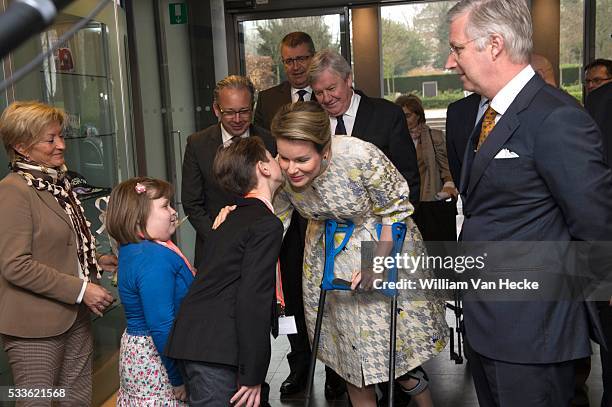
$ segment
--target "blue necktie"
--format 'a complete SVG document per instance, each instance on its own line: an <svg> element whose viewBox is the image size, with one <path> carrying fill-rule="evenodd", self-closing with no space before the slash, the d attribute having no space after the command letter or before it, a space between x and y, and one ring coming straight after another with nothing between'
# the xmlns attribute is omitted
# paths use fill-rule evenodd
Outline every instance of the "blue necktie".
<svg viewBox="0 0 612 407"><path fill-rule="evenodd" d="M337 121L337 124L335 130L335 135L347 135L347 133L344 122L342 118L342 115L336 117Z"/></svg>
<svg viewBox="0 0 612 407"><path fill-rule="evenodd" d="M298 97L299 95L298 101L305 101L304 96L309 92L303 89L301 89L297 91Z"/></svg>

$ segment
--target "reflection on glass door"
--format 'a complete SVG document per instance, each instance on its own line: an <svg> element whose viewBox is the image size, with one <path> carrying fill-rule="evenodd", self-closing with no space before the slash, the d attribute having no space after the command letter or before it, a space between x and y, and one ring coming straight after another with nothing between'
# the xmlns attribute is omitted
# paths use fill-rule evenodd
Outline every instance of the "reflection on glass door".
<svg viewBox="0 0 612 407"><path fill-rule="evenodd" d="M116 179L116 136L110 103L112 101L108 65L107 27L102 23L92 22L73 37L63 46L56 51L53 56L45 61L40 71L45 102L63 108L68 114L69 121L66 136L67 142L66 155L67 165L84 176L90 184L109 187L113 186ZM73 25L75 21L67 21L55 25L41 36L41 46L44 51L55 44L58 38Z"/></svg>
<svg viewBox="0 0 612 407"><path fill-rule="evenodd" d="M463 86L457 75L444 69L448 54L448 35L449 27L446 16L448 11L456 1L438 1L387 6L381 7L381 24L384 88L385 98L392 101L402 94L413 94L418 96L422 101L428 123L431 127L443 130L448 104L464 97Z"/></svg>
<svg viewBox="0 0 612 407"><path fill-rule="evenodd" d="M598 0L596 3L595 44L595 58L612 59L612 0Z"/></svg>
<svg viewBox="0 0 612 407"><path fill-rule="evenodd" d="M264 90L280 83L285 80L285 75L281 60L279 46L282 39L286 34L296 31L304 31L312 37L315 45L315 49L320 50L329 48L341 53L342 47L342 32L346 31L344 27L344 14L334 14L314 15L301 17L262 19L256 19L251 16L238 20L238 29L241 41L240 48L241 71L251 78L257 91Z"/></svg>
<svg viewBox="0 0 612 407"><path fill-rule="evenodd" d="M581 84L584 47L584 0L560 0L560 44L559 57L560 87L580 101L582 101L582 82Z"/></svg>

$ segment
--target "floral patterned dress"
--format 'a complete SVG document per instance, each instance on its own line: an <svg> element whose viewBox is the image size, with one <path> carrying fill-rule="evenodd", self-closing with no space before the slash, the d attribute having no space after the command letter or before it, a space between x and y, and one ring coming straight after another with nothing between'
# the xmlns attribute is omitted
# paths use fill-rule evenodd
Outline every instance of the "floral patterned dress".
<svg viewBox="0 0 612 407"><path fill-rule="evenodd" d="M355 229L346 247L335 258L334 277L350 280L354 270L360 270L361 252L361 241L377 241L376 224L390 224L404 221L408 227L403 252L410 254L419 254L425 251L419 231L409 216L414 210L408 199L409 191L408 184L395 167L380 150L370 143L348 136L332 136L332 155L328 168L303 190L294 191L288 183L276 194L274 208L287 228L294 208L309 221L306 235L303 274L303 289L305 316L311 341L313 337L324 265L325 220L329 219L354 221ZM331 291L327 293L318 354L318 358L333 369L348 382L358 387L388 381L390 299L377 290L365 291ZM400 310L397 327L396 377L422 364L444 349L448 333L443 300L434 298L428 301L409 300L407 290L399 290L398 306ZM427 275L427 270L419 270L423 275ZM404 271L400 270L399 279Z"/></svg>

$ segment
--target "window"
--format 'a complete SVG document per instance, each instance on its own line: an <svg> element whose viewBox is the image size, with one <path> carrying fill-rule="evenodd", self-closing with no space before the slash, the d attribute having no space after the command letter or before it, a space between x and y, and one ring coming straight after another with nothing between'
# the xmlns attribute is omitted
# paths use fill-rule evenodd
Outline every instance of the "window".
<svg viewBox="0 0 612 407"><path fill-rule="evenodd" d="M344 14L333 14L313 15L301 17L262 19L246 19L239 21L238 26L241 40L240 55L242 70L250 77L258 91L263 90L278 84L285 80L285 74L281 60L279 46L283 37L290 32L299 31L307 32L312 38L317 50L329 48L341 52L341 29Z"/></svg>
<svg viewBox="0 0 612 407"><path fill-rule="evenodd" d="M560 87L569 93L580 101L582 101L582 86L581 81L582 77L583 49L584 6L584 0L560 0L560 46L559 57Z"/></svg>
<svg viewBox="0 0 612 407"><path fill-rule="evenodd" d="M421 97L429 124L443 129L446 109L449 103L464 97L463 86L457 75L444 69L448 54L448 33L447 12L457 1L437 1L431 2L381 7L381 23L384 87L384 97L392 101L401 94L414 94Z"/></svg>
<svg viewBox="0 0 612 407"><path fill-rule="evenodd" d="M612 0L596 0L595 18L596 20L595 27L595 58L599 58L612 59Z"/></svg>

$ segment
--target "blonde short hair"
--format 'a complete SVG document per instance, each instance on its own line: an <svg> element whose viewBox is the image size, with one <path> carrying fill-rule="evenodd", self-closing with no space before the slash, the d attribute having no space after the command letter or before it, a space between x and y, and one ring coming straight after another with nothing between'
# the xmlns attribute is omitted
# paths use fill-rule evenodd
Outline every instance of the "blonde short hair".
<svg viewBox="0 0 612 407"><path fill-rule="evenodd" d="M172 199L174 192L172 185L165 181L147 177L136 177L123 182L118 185L112 190L107 207L105 225L110 236L120 244L136 243L143 239L152 240L146 231L146 224L150 213L151 201L161 198Z"/></svg>
<svg viewBox="0 0 612 407"><path fill-rule="evenodd" d="M289 140L298 140L309 141L313 143L318 152L321 152L329 143L331 139L329 116L318 103L310 101L306 102L298 102L282 106L275 116L271 124L271 133L276 138L281 138Z"/></svg>
<svg viewBox="0 0 612 407"><path fill-rule="evenodd" d="M17 101L12 103L5 109L0 118L0 134L6 151L11 161L15 159L15 147L21 144L25 150L29 150L36 143L41 140L42 134L46 127L55 122L57 122L63 128L66 120L64 110L36 101Z"/></svg>

